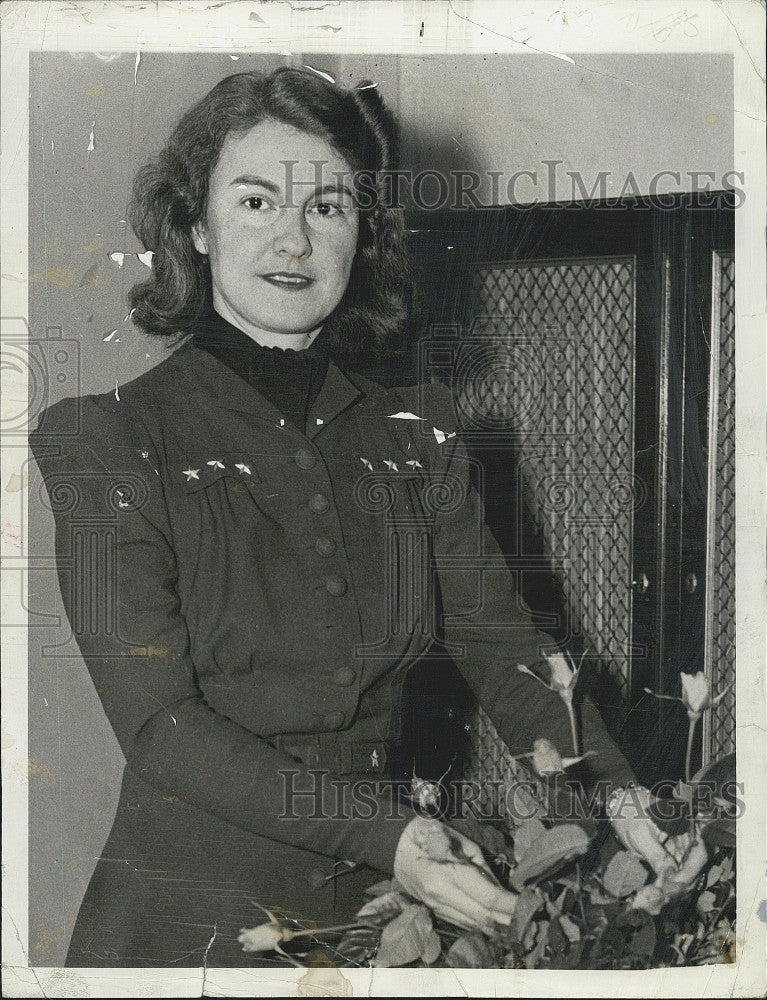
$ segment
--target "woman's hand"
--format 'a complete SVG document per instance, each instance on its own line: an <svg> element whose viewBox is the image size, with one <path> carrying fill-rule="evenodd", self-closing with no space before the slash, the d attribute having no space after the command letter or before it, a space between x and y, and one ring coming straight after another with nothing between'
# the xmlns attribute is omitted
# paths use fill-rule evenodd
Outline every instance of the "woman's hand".
<svg viewBox="0 0 767 1000"><path fill-rule="evenodd" d="M394 874L406 892L425 903L440 917L466 930L493 933L497 924L508 925L514 912L517 897L501 887L486 863L480 849L475 843L436 820L418 816L413 819L405 829L399 841L394 862Z"/></svg>
<svg viewBox="0 0 767 1000"><path fill-rule="evenodd" d="M653 797L647 788L633 788L630 796L621 789L608 801L607 810L615 834L625 847L648 862L653 869L660 883L676 891L682 891L693 883L708 858L704 843L687 832L672 837L659 828L651 818Z"/></svg>

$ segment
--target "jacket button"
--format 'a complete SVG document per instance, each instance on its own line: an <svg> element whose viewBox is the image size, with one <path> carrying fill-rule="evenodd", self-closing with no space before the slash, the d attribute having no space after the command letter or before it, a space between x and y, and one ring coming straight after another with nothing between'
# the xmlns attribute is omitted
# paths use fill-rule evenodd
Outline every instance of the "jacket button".
<svg viewBox="0 0 767 1000"><path fill-rule="evenodd" d="M329 499L323 494L317 493L312 496L309 501L309 506L312 511L317 514L321 514L327 511L330 505Z"/></svg>
<svg viewBox="0 0 767 1000"><path fill-rule="evenodd" d="M328 877L322 869L314 869L311 873L309 879L311 887L316 890L325 887L328 883Z"/></svg>
<svg viewBox="0 0 767 1000"><path fill-rule="evenodd" d="M329 594L339 597L346 593L347 589L347 582L343 577L336 575L330 575L325 582L325 587Z"/></svg>
<svg viewBox="0 0 767 1000"><path fill-rule="evenodd" d="M300 449L295 456L295 461L299 468L303 470L311 470L316 464L317 460L314 454L305 449Z"/></svg>
<svg viewBox="0 0 767 1000"><path fill-rule="evenodd" d="M344 719L343 713L339 712L334 712L327 715L324 720L327 728L332 729L337 729L342 726Z"/></svg>
<svg viewBox="0 0 767 1000"><path fill-rule="evenodd" d="M356 679L356 673L351 667L342 667L337 670L333 676L333 681L337 686L347 687L354 683Z"/></svg>
<svg viewBox="0 0 767 1000"><path fill-rule="evenodd" d="M326 537L318 537L315 542L315 549L318 554L327 557L332 556L336 550L336 543L332 538Z"/></svg>

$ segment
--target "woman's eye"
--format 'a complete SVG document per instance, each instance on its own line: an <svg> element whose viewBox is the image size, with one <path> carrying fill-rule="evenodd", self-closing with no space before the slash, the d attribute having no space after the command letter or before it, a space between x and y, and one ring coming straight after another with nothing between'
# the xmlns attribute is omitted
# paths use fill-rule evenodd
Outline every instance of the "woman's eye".
<svg viewBox="0 0 767 1000"><path fill-rule="evenodd" d="M254 211L259 211L269 206L263 197L253 195L244 200L246 207Z"/></svg>
<svg viewBox="0 0 767 1000"><path fill-rule="evenodd" d="M341 207L337 205L325 202L320 202L313 206L311 210L322 217L332 217L342 213Z"/></svg>

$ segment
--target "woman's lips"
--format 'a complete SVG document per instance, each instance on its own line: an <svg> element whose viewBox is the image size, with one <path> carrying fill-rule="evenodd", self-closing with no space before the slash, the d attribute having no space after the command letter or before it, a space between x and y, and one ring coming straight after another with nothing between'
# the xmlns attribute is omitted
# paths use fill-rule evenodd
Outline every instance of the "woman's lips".
<svg viewBox="0 0 767 1000"><path fill-rule="evenodd" d="M272 285L281 289L292 290L299 290L304 289L313 283L313 279L304 275L285 272L275 272L261 275L261 278Z"/></svg>

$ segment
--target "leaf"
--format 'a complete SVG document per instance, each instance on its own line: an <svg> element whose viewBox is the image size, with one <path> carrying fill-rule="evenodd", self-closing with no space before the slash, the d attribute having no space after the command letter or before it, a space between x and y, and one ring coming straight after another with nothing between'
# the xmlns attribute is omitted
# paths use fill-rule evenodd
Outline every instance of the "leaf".
<svg viewBox="0 0 767 1000"><path fill-rule="evenodd" d="M629 952L633 955L647 960L651 957L655 947L656 937L655 923L652 916L646 911L642 909L630 909L619 913L614 922L613 927L617 938L616 943L621 942L620 948L622 952L627 944Z"/></svg>
<svg viewBox="0 0 767 1000"><path fill-rule="evenodd" d="M729 880L733 873L732 857L725 856L720 863L721 873L721 880Z"/></svg>
<svg viewBox="0 0 767 1000"><path fill-rule="evenodd" d="M566 936L571 943L580 941L581 937L581 932L579 927L571 918L566 915L561 915L559 918L560 925Z"/></svg>
<svg viewBox="0 0 767 1000"><path fill-rule="evenodd" d="M585 832L580 826L573 824L563 824L546 831L526 850L517 867L511 874L510 882L513 888L520 892L526 882L538 877L585 853L588 848L589 840Z"/></svg>
<svg viewBox="0 0 767 1000"><path fill-rule="evenodd" d="M554 902L555 912L556 910L556 915L560 915L565 907L565 902L567 898L568 894L568 889L564 888L563 890Z"/></svg>
<svg viewBox="0 0 767 1000"><path fill-rule="evenodd" d="M394 891L393 880L389 879L377 883L365 889L364 895L373 898L386 894L392 891Z"/></svg>
<svg viewBox="0 0 767 1000"><path fill-rule="evenodd" d="M553 880L555 884L560 885L575 892L579 891L581 884L579 877L576 874L576 877L564 876L557 877Z"/></svg>
<svg viewBox="0 0 767 1000"><path fill-rule="evenodd" d="M521 892L516 903L513 921L517 939L522 942L527 928L532 918L541 907L543 903L543 897L538 889L526 886Z"/></svg>
<svg viewBox="0 0 767 1000"><path fill-rule="evenodd" d="M541 921L536 926L536 931L538 935L534 949L525 958L525 964L528 969L532 969L537 968L548 943L550 925L548 921Z"/></svg>
<svg viewBox="0 0 767 1000"><path fill-rule="evenodd" d="M436 932L432 929L424 941L421 951L421 957L426 965L431 965L439 959L442 951L442 947L440 939Z"/></svg>
<svg viewBox="0 0 767 1000"><path fill-rule="evenodd" d="M526 952L533 948L535 944L538 932L538 928L536 922L531 922L523 936L521 943L524 950Z"/></svg>
<svg viewBox="0 0 767 1000"><path fill-rule="evenodd" d="M517 862L520 862L525 853L546 830L542 822L538 818L533 818L525 821L514 831L514 855Z"/></svg>
<svg viewBox="0 0 767 1000"><path fill-rule="evenodd" d="M451 946L446 955L446 964L452 968L484 969L497 967L497 958L495 951L486 937L478 933L467 933L457 939Z"/></svg>
<svg viewBox="0 0 767 1000"><path fill-rule="evenodd" d="M578 968L583 950L583 943L579 941L572 943L568 951L557 958L553 958L546 963L546 968L557 969L574 969Z"/></svg>
<svg viewBox="0 0 767 1000"><path fill-rule="evenodd" d="M586 890L593 905L602 906L611 905L615 903L615 899L613 897L604 895L597 888L590 888Z"/></svg>
<svg viewBox="0 0 767 1000"><path fill-rule="evenodd" d="M346 932L334 950L340 958L350 964L367 966L375 953L379 943L381 935L380 929L363 927L350 930Z"/></svg>
<svg viewBox="0 0 767 1000"><path fill-rule="evenodd" d="M438 958L441 951L441 943L433 928L431 916L428 909L424 905L414 904L408 906L391 922L383 930L377 954L373 963L377 967L400 967L421 958L427 964L431 964Z"/></svg>
<svg viewBox="0 0 767 1000"><path fill-rule="evenodd" d="M723 867L716 864L711 866L707 875L706 882L706 889L710 888L718 883L722 876Z"/></svg>
<svg viewBox="0 0 767 1000"><path fill-rule="evenodd" d="M575 968L579 962L582 951L582 946L580 942L580 932L576 925L568 918L558 917L551 921L549 931L548 942L551 953L550 957L542 960L541 965L547 968L562 969L568 969ZM572 926L579 939L575 940L565 930L564 920Z"/></svg>
<svg viewBox="0 0 767 1000"><path fill-rule="evenodd" d="M700 914L710 913L714 909L716 897L714 893L709 891L704 891L699 895L697 902L697 909Z"/></svg>
<svg viewBox="0 0 767 1000"><path fill-rule="evenodd" d="M703 826L701 834L702 838L707 845L714 847L734 847L736 843L736 829L735 820L726 818L722 818L707 822Z"/></svg>
<svg viewBox="0 0 767 1000"><path fill-rule="evenodd" d="M497 856L509 853L509 843L504 834L490 823L486 822L481 822L469 813L467 816L451 817L449 825L458 832L475 842L492 856Z"/></svg>
<svg viewBox="0 0 767 1000"><path fill-rule="evenodd" d="M694 775L691 782L693 786L704 781L713 783L718 786L728 785L736 779L735 762L736 764L735 754L733 753L713 761L702 768Z"/></svg>
<svg viewBox="0 0 767 1000"><path fill-rule="evenodd" d="M673 793L675 798L691 806L693 802L693 787L689 784L680 780L674 788Z"/></svg>
<svg viewBox="0 0 767 1000"><path fill-rule="evenodd" d="M640 927L636 931L633 937L630 948L632 953L644 959L650 959L654 951L657 937L656 932L655 925L649 914L644 914L647 918L646 922ZM638 913L644 913L644 911L634 911Z"/></svg>
<svg viewBox="0 0 767 1000"><path fill-rule="evenodd" d="M639 889L646 884L649 874L639 859L627 851L621 851L613 856L604 873L603 881L604 887L610 894L618 898L622 898Z"/></svg>
<svg viewBox="0 0 767 1000"><path fill-rule="evenodd" d="M374 898L363 906L356 914L356 919L382 927L401 913L408 904L406 899L397 892L388 892Z"/></svg>
<svg viewBox="0 0 767 1000"><path fill-rule="evenodd" d="M560 918L557 917L551 920L549 928L548 941L550 948L555 955L562 955L567 949L567 939L561 926Z"/></svg>

